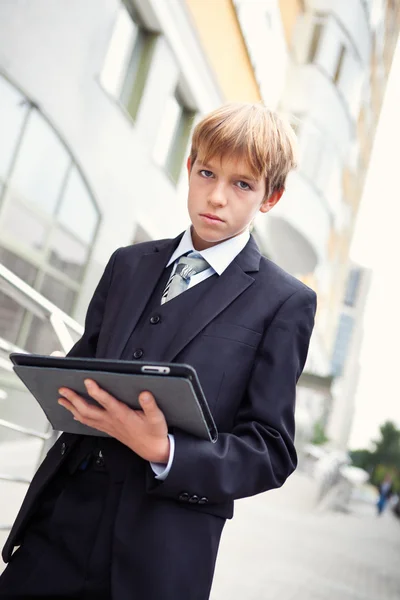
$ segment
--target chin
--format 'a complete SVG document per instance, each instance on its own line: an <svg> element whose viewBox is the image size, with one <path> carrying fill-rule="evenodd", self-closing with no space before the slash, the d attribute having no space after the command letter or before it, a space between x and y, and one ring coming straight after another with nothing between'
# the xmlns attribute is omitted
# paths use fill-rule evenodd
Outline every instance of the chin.
<svg viewBox="0 0 400 600"><path fill-rule="evenodd" d="M193 242L197 241L203 247L198 249L205 249L212 246L217 244L227 239L229 236L222 235L199 228L194 227L195 239L193 239Z"/></svg>

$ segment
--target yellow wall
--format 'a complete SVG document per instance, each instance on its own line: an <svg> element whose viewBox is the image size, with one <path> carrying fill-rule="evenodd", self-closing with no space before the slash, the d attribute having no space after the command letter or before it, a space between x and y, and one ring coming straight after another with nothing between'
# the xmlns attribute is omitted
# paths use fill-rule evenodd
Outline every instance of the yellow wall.
<svg viewBox="0 0 400 600"><path fill-rule="evenodd" d="M290 49L293 34L293 30L297 19L300 13L304 12L304 0L279 0L279 4L281 15L282 22L285 34L285 37L287 45Z"/></svg>
<svg viewBox="0 0 400 600"><path fill-rule="evenodd" d="M190 15L209 62L214 71L217 81L226 101L258 102L261 98L259 90L234 8L231 0L186 0Z"/></svg>

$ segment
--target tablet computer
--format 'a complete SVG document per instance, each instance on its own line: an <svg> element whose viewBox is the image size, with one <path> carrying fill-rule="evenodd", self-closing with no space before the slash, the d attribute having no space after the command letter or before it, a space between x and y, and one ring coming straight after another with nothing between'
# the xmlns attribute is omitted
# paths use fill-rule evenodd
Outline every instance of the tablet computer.
<svg viewBox="0 0 400 600"><path fill-rule="evenodd" d="M184 364L63 357L16 353L11 353L10 357L15 372L38 402L55 430L88 435L106 436L108 435L74 420L71 413L58 404L59 388L64 387L72 389L90 403L97 404L88 394L83 381L88 378L93 379L101 387L112 395L132 408L142 410L137 398L142 391L149 391L154 395L158 405L164 414L170 430L177 427L200 438L215 442L217 438L217 430L194 367Z"/></svg>

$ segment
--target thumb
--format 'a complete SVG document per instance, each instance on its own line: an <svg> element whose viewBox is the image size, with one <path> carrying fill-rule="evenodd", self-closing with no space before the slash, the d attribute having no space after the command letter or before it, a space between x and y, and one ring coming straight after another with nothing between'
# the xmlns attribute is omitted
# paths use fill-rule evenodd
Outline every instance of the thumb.
<svg viewBox="0 0 400 600"><path fill-rule="evenodd" d="M158 407L155 400L154 396L149 392L142 392L139 396L139 402L142 409L146 416L150 418L157 416L161 412Z"/></svg>
<svg viewBox="0 0 400 600"><path fill-rule="evenodd" d="M167 431L167 425L165 417L163 412L159 408L153 395L149 392L142 392L139 396L139 402L144 414L144 417L149 425L154 428L153 430L159 435L166 435Z"/></svg>

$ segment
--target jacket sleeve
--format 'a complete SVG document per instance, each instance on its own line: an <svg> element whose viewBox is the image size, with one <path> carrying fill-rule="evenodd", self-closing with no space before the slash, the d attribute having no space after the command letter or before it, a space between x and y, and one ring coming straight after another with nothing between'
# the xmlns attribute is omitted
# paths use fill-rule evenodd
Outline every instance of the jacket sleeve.
<svg viewBox="0 0 400 600"><path fill-rule="evenodd" d="M220 433L216 444L195 437L175 429L175 455L168 477L162 482L156 481L150 473L147 479L147 492L153 495L178 499L183 492L205 498L210 503L224 503L281 486L298 465L294 442L294 417L296 385L304 366L314 322L316 303L315 293L305 288L294 293L283 303L265 332L260 344L248 386L231 433Z"/></svg>
<svg viewBox="0 0 400 600"><path fill-rule="evenodd" d="M84 332L80 340L79 339L66 356L73 357L81 357L90 358L95 357L96 353L98 339L103 318L107 296L111 281L114 265L118 250L112 254L90 302L88 308L86 315Z"/></svg>

